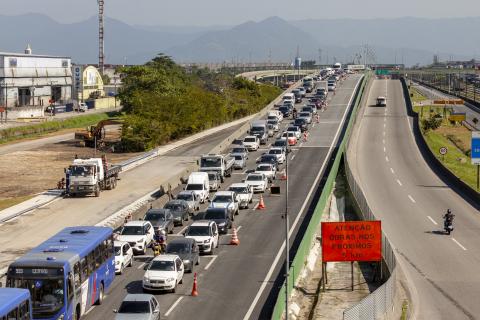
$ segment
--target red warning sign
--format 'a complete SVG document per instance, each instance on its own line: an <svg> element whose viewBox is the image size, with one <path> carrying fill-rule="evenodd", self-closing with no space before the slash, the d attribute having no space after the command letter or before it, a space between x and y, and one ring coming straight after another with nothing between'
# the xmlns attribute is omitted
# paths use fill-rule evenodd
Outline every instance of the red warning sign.
<svg viewBox="0 0 480 320"><path fill-rule="evenodd" d="M381 221L349 221L347 222L322 222L321 228L322 232L322 258L323 262L343 261L381 261L382 257L382 246Z"/></svg>

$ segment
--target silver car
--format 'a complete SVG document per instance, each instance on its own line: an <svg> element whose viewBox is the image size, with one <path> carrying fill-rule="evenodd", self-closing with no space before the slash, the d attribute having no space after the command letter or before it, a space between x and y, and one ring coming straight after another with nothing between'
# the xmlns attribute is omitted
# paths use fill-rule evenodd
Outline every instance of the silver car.
<svg viewBox="0 0 480 320"><path fill-rule="evenodd" d="M194 211L198 211L200 208L200 196L199 196L193 191L180 191L176 197L177 200L184 200L188 203L189 209L189 213L193 214Z"/></svg>
<svg viewBox="0 0 480 320"><path fill-rule="evenodd" d="M238 169L243 170L246 166L246 159L244 155L242 154L233 154L230 156L234 157L235 161L233 167L234 165L234 169Z"/></svg>
<svg viewBox="0 0 480 320"><path fill-rule="evenodd" d="M150 294L127 294L127 295L122 302L119 309L113 311L116 313L115 320L160 320L160 307L158 302L154 296Z"/></svg>
<svg viewBox="0 0 480 320"><path fill-rule="evenodd" d="M304 120L309 124L311 123L312 119L310 112L300 112L298 116L298 118L302 119L306 119Z"/></svg>
<svg viewBox="0 0 480 320"><path fill-rule="evenodd" d="M208 172L209 182L209 190L212 191L217 191L220 189L221 185L221 178L219 173L217 172Z"/></svg>

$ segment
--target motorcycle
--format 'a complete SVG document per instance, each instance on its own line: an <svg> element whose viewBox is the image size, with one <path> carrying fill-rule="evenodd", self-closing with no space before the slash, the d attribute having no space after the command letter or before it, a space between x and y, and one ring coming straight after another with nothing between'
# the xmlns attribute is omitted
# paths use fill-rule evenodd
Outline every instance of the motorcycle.
<svg viewBox="0 0 480 320"><path fill-rule="evenodd" d="M453 221L449 219L445 218L444 219L444 229L447 234L450 235L453 230L454 230L453 225Z"/></svg>

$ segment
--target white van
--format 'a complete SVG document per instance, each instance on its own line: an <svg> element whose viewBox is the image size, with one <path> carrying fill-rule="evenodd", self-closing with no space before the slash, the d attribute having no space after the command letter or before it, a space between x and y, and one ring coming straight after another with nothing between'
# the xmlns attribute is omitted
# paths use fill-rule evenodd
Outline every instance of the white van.
<svg viewBox="0 0 480 320"><path fill-rule="evenodd" d="M295 103L295 97L294 93L287 93L283 95L282 99L285 103L285 101L291 101L294 105Z"/></svg>
<svg viewBox="0 0 480 320"><path fill-rule="evenodd" d="M192 172L189 177L185 190L190 191L194 191L196 195L200 197L201 203L204 203L209 197L209 177L207 172Z"/></svg>

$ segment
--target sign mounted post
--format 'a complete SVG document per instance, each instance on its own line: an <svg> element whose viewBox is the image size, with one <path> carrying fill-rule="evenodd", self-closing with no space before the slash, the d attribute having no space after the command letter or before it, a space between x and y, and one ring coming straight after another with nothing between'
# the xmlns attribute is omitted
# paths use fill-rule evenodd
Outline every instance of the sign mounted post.
<svg viewBox="0 0 480 320"><path fill-rule="evenodd" d="M442 161L444 161L444 158L448 151L447 147L441 147L439 150L439 152L442 156Z"/></svg>
<svg viewBox="0 0 480 320"><path fill-rule="evenodd" d="M480 190L480 131L472 131L471 146L471 160L472 164L477 166L477 190Z"/></svg>
<svg viewBox="0 0 480 320"><path fill-rule="evenodd" d="M352 292L353 290L353 262L358 261L381 262L382 258L382 244L381 221L349 221L345 222L322 222L321 226L322 238L322 260L325 266L322 270L323 275L321 279L326 279L326 262L351 262L352 266ZM322 286L325 290L325 285Z"/></svg>

